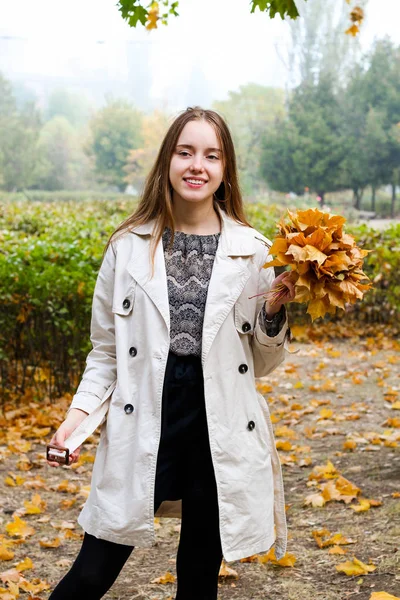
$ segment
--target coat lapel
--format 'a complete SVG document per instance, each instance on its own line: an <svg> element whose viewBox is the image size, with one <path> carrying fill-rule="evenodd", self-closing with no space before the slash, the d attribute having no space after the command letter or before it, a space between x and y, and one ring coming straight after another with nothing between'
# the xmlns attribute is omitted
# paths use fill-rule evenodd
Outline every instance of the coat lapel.
<svg viewBox="0 0 400 600"><path fill-rule="evenodd" d="M153 302L164 319L169 335L170 329L170 316L168 294L167 279L162 241L161 239L156 249L154 263L154 274L151 278L151 260L150 256L152 235L155 223L154 220L132 230L136 234L133 249L133 255L128 263L127 268L132 277L136 280Z"/></svg>
<svg viewBox="0 0 400 600"><path fill-rule="evenodd" d="M209 285L205 310L202 337L202 364L204 365L211 346L219 329L235 303L250 276L249 261L256 251L255 241L250 228L237 223L219 208L222 225L220 238L214 262ZM134 228L135 240L133 254L127 266L128 271L151 299L163 317L169 333L170 329L170 316L167 281L163 246L161 239L157 246L155 256L154 275L151 279L150 244L154 232L155 220Z"/></svg>
<svg viewBox="0 0 400 600"><path fill-rule="evenodd" d="M249 261L256 251L255 241L250 228L237 223L223 211L219 210L222 222L221 234L214 262L208 290L203 326L202 349L202 363L204 367L210 348L222 324L240 295L251 274L249 267Z"/></svg>

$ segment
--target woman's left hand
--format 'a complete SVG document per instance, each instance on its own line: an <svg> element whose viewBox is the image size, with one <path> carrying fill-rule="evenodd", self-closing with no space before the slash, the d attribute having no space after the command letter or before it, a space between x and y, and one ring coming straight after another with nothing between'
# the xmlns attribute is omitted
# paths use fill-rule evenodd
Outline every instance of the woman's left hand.
<svg viewBox="0 0 400 600"><path fill-rule="evenodd" d="M272 318L280 310L282 305L292 301L295 297L295 287L293 282L291 279L291 271L286 271L277 277L276 277L272 284L270 292L272 292L276 289L278 285L283 285L287 288L285 292L280 292L279 296L279 302L271 304L268 298L265 303L265 310L268 317Z"/></svg>

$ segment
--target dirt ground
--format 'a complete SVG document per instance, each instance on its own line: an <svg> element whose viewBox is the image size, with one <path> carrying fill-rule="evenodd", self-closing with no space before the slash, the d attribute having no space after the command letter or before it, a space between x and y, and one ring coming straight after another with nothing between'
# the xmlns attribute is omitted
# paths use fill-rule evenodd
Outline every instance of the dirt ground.
<svg viewBox="0 0 400 600"><path fill-rule="evenodd" d="M256 561L228 563L238 577L220 577L219 600L369 600L372 593L381 591L400 596L400 371L400 346L396 340L381 336L362 339L355 337L337 341L294 342L291 349L300 351L287 356L286 362L267 378L256 382L269 404L283 466L289 533L288 552L296 557L294 567L286 567ZM39 430L49 424L45 406L33 423L27 411L8 412L2 419L2 424L8 423L0 448L0 548L7 547L15 554L11 560L0 560L0 569L3 573L29 557L35 566L20 573L25 579L37 585L35 598L45 599L73 561L80 547L83 532L76 520L87 494L96 444L95 435L84 446L82 461L74 468L50 469L44 459L44 447L50 436L41 434ZM175 573L175 558L179 535L179 520L161 519L157 524L157 545L150 549L135 549L114 585L104 598L126 600L172 600L175 596L175 583L159 584L151 582L168 572ZM317 494L327 481L336 482L339 473L361 490L350 502L330 500L323 507L304 506L306 496ZM355 543L339 546L346 554L330 554L331 545L319 548L311 532L328 529L325 539L339 533ZM377 568L366 575L346 576L334 567L354 557ZM36 531L30 535L13 535L6 528L17 514ZM308 479L315 467L326 465L329 460L336 470L331 480L324 478ZM377 501L368 510L358 512L350 507L361 506L359 497ZM58 537L61 544L57 547L44 548L39 542L45 538L53 542ZM28 500L41 509L37 514L26 514ZM14 589L5 576L1 576L8 594ZM193 563L193 579L201 578L202 574ZM297 339L307 339L307 332L298 328ZM15 597L0 591L0 600L10 600ZM28 420L31 432L18 438L18 431L28 431ZM13 430L17 438L12 441Z"/></svg>

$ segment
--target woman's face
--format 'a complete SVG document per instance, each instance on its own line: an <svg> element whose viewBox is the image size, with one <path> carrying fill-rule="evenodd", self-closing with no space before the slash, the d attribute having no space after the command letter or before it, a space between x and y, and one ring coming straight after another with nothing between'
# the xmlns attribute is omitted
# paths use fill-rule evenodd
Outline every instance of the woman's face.
<svg viewBox="0 0 400 600"><path fill-rule="evenodd" d="M196 202L212 202L213 195L219 187L223 178L223 164L222 149L214 129L208 122L201 120L195 120L187 123L180 134L170 162L169 178L173 189L173 201Z"/></svg>

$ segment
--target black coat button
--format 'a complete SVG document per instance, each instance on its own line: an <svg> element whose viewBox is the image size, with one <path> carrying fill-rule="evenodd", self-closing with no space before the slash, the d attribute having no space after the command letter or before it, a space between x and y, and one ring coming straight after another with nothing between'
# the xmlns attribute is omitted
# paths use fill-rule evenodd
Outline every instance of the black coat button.
<svg viewBox="0 0 400 600"><path fill-rule="evenodd" d="M129 352L130 356L135 357L137 354L137 349L135 347L131 347L129 350Z"/></svg>
<svg viewBox="0 0 400 600"><path fill-rule="evenodd" d="M127 404L124 406L124 410L126 414L131 414L134 410L134 409L133 405L129 404Z"/></svg>
<svg viewBox="0 0 400 600"><path fill-rule="evenodd" d="M251 326L249 322L244 322L242 326L242 330L243 332L247 332L251 330Z"/></svg>
<svg viewBox="0 0 400 600"><path fill-rule="evenodd" d="M130 306L130 301L127 297L126 299L124 299L123 303L123 307L124 309L128 309Z"/></svg>
<svg viewBox="0 0 400 600"><path fill-rule="evenodd" d="M247 428L251 431L255 428L255 424L252 420L248 422Z"/></svg>
<svg viewBox="0 0 400 600"><path fill-rule="evenodd" d="M238 368L239 372L242 374L246 373L248 370L248 366L245 364L241 364Z"/></svg>

